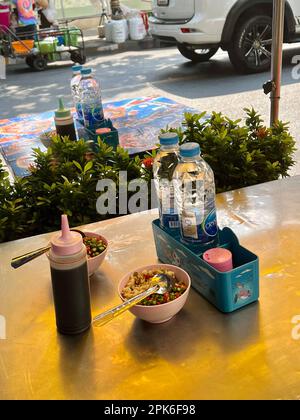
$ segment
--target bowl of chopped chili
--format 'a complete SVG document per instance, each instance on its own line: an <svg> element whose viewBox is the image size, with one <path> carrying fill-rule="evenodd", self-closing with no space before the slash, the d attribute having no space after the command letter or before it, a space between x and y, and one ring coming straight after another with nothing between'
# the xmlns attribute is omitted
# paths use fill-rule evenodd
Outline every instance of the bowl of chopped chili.
<svg viewBox="0 0 300 420"><path fill-rule="evenodd" d="M83 240L87 250L89 276L93 275L99 268L103 262L107 253L108 245L108 241L102 236L98 234L91 232L84 232L86 236Z"/></svg>

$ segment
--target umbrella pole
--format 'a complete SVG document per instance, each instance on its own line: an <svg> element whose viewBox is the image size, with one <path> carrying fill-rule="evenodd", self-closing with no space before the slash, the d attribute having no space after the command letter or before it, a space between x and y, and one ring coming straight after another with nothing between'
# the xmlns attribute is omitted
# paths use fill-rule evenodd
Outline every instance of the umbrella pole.
<svg viewBox="0 0 300 420"><path fill-rule="evenodd" d="M284 36L285 4L285 0L273 0L273 31L272 54L272 78L271 105L271 115L270 122L271 126L278 121L279 117L279 110L281 89L282 69L283 42Z"/></svg>

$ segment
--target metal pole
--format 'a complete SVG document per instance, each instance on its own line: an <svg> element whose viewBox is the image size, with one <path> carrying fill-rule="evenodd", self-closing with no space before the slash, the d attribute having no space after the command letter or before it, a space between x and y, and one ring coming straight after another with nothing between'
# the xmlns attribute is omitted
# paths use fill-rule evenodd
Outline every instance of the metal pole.
<svg viewBox="0 0 300 420"><path fill-rule="evenodd" d="M285 0L273 0L273 32L272 55L272 68L271 72L272 76L272 83L273 81L271 96L271 118L270 120L271 126L278 121L279 117L279 109L281 89L282 67L282 56L284 33L285 4Z"/></svg>
<svg viewBox="0 0 300 420"><path fill-rule="evenodd" d="M64 4L63 0L60 0L60 2L62 14L63 19L66 20L65 9L64 8Z"/></svg>

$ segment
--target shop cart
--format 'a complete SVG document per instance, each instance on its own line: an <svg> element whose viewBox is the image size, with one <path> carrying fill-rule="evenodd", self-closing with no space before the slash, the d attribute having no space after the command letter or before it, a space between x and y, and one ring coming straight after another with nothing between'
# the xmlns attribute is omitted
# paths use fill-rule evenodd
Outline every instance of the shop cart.
<svg viewBox="0 0 300 420"><path fill-rule="evenodd" d="M48 63L65 60L68 55L72 62L80 64L85 64L86 60L84 39L82 31L78 28L74 27L63 27L37 30L33 32L17 33L3 25L0 25L0 54L7 58L24 58L29 67L37 71L42 71L46 69Z"/></svg>

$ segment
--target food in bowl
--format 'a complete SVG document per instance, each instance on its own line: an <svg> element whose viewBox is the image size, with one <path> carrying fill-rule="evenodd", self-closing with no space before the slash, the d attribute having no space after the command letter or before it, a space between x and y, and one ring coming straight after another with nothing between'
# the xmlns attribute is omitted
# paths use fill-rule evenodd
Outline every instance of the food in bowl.
<svg viewBox="0 0 300 420"><path fill-rule="evenodd" d="M86 236L83 240L84 243L87 249L87 254L89 259L93 258L98 256L106 250L107 246L103 240L97 237L92 237Z"/></svg>
<svg viewBox="0 0 300 420"><path fill-rule="evenodd" d="M153 277L159 274L164 274L168 276L174 280L174 285L171 290L162 295L158 294L153 294L144 299L140 304L146 306L152 306L164 304L173 301L181 296L187 289L187 285L183 282L176 279L176 275L173 271L160 269L161 270L145 270L141 272L134 272L130 277L125 287L122 292L122 297L127 300L134 297L139 294L149 289L153 285L152 281Z"/></svg>
<svg viewBox="0 0 300 420"><path fill-rule="evenodd" d="M148 272L163 273L170 272L174 273L177 282L182 282L186 285L186 289L183 294L174 300L164 304L154 305L143 305L139 304L131 308L130 312L140 319L155 324L159 324L168 321L172 318L184 307L189 295L191 284L191 280L187 272L176 266L167 264L155 264L153 265L149 265L137 268L124 276L119 283L118 292L121 299L125 302L127 299L123 296L123 292L127 285L131 277L135 272L139 273Z"/></svg>
<svg viewBox="0 0 300 420"><path fill-rule="evenodd" d="M109 246L107 239L105 237L94 232L88 232L84 231L85 237L83 240L85 245L87 249L88 263L89 276L92 276L99 268L105 259Z"/></svg>

